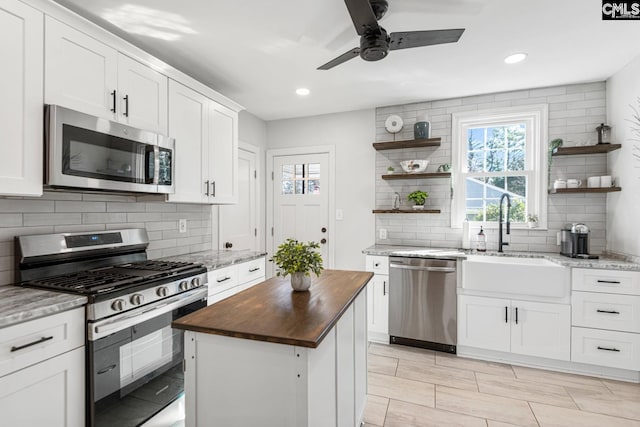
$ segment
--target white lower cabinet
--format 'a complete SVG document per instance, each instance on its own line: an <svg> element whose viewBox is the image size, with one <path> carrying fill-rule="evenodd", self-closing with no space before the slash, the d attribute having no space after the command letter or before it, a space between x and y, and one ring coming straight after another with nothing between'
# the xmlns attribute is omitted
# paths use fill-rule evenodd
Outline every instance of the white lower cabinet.
<svg viewBox="0 0 640 427"><path fill-rule="evenodd" d="M571 311L569 305L461 295L458 298L458 345L538 357L562 360L569 360L570 354Z"/></svg>
<svg viewBox="0 0 640 427"><path fill-rule="evenodd" d="M254 260L232 265L214 270L208 272L208 305L215 303L253 286L265 280L265 274L266 264L265 257L261 257Z"/></svg>
<svg viewBox="0 0 640 427"><path fill-rule="evenodd" d="M84 307L75 309L0 329L0 425L27 427L80 427L85 425L85 358L84 335Z"/></svg>
<svg viewBox="0 0 640 427"><path fill-rule="evenodd" d="M375 272L373 279L369 282L367 296L367 318L368 340L376 342L389 343L388 321L389 313L389 284L388 265L389 261L387 256L372 256L370 255L366 257L366 271Z"/></svg>

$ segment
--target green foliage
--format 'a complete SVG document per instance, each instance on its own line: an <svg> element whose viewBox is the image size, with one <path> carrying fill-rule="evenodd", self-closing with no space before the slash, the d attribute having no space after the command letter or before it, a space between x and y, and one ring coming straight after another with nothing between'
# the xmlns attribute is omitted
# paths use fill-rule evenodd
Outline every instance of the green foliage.
<svg viewBox="0 0 640 427"><path fill-rule="evenodd" d="M509 218L510 222L525 222L526 215L525 210L525 205L524 201L517 199L512 202L509 214ZM486 219L483 219L481 211L472 219L475 221L499 221L499 206L497 203L488 205L486 209ZM506 215L506 206L504 212Z"/></svg>
<svg viewBox="0 0 640 427"><path fill-rule="evenodd" d="M304 272L306 276L310 276L310 272L314 273L319 277L323 267L323 261L319 252L315 250L320 248L319 243L315 242L302 243L290 238L283 242L270 260L276 263L280 270L276 275L285 277L289 274L297 272Z"/></svg>
<svg viewBox="0 0 640 427"><path fill-rule="evenodd" d="M428 193L424 192L420 190L416 190L408 195L407 198L409 201L413 201L416 205L423 205L428 197Z"/></svg>

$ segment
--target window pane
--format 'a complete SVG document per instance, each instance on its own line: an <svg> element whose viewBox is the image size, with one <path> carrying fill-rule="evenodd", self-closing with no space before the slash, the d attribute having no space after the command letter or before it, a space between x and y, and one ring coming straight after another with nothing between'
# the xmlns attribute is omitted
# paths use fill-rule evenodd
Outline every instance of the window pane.
<svg viewBox="0 0 640 427"><path fill-rule="evenodd" d="M288 180L286 181L282 181L282 194L293 194L293 181Z"/></svg>
<svg viewBox="0 0 640 427"><path fill-rule="evenodd" d="M304 165L295 165L295 178L303 178Z"/></svg>
<svg viewBox="0 0 640 427"><path fill-rule="evenodd" d="M484 151L476 151L468 153L468 160L467 158L468 168L469 172L480 172L484 171Z"/></svg>
<svg viewBox="0 0 640 427"><path fill-rule="evenodd" d="M485 171L490 172L499 172L504 171L504 167L505 151L503 150L488 150L486 157L486 167Z"/></svg>
<svg viewBox="0 0 640 427"><path fill-rule="evenodd" d="M487 129L487 134L488 136L486 145L488 149L504 149L505 147L506 132L504 127L491 127Z"/></svg>
<svg viewBox="0 0 640 427"><path fill-rule="evenodd" d="M300 180L296 180L295 183L295 194L304 194L304 181Z"/></svg>
<svg viewBox="0 0 640 427"><path fill-rule="evenodd" d="M526 187L527 181L525 176L514 176L512 177L507 177L507 188L510 193L514 196L525 197L527 196L526 191Z"/></svg>
<svg viewBox="0 0 640 427"><path fill-rule="evenodd" d="M282 168L282 179L285 180L292 179L293 177L293 165L283 165Z"/></svg>
<svg viewBox="0 0 640 427"><path fill-rule="evenodd" d="M308 193L311 194L320 194L320 180L309 180L308 183Z"/></svg>
<svg viewBox="0 0 640 427"><path fill-rule="evenodd" d="M485 128L474 128L468 130L467 136L467 140L468 144L467 149L468 151L479 150L484 150L484 136Z"/></svg>
<svg viewBox="0 0 640 427"><path fill-rule="evenodd" d="M509 216L511 222L525 222L525 216L527 211L526 202L526 176L517 176L507 177L503 176L501 177L467 177L466 184L465 214L468 219L472 221L498 221L499 217L499 203L502 195L506 193L511 198L511 205ZM506 200L503 204L503 214L506 215Z"/></svg>
<svg viewBox="0 0 640 427"><path fill-rule="evenodd" d="M312 163L307 165L308 167L308 177L311 178L320 178L320 164L316 164Z"/></svg>
<svg viewBox="0 0 640 427"><path fill-rule="evenodd" d="M512 150L509 150L507 156L508 154L507 165L507 170L512 171L520 171L524 170L525 164L525 153L523 149L516 149Z"/></svg>

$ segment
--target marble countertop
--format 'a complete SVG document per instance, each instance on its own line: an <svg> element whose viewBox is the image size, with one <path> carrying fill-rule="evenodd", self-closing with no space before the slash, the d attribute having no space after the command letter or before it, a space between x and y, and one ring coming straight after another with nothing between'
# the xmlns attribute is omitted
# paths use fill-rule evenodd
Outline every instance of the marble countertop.
<svg viewBox="0 0 640 427"><path fill-rule="evenodd" d="M27 288L11 285L4 285L0 287L0 328L2 328L27 321L65 311L87 304L87 298L83 296L74 295L63 293Z"/></svg>
<svg viewBox="0 0 640 427"><path fill-rule="evenodd" d="M363 253L368 255L391 256L424 257L422 258L453 258L466 259L467 255L496 256L530 258L543 258L563 266L574 268L590 268L599 269L622 270L640 271L640 264L605 256L602 256L598 259L582 259L566 257L556 253L538 252L507 252L499 253L496 251L478 252L475 250L471 250L451 248L434 248L391 245L373 245L363 250Z"/></svg>
<svg viewBox="0 0 640 427"><path fill-rule="evenodd" d="M205 265L209 271L214 270L231 265L253 260L264 256L268 253L261 251L237 250L209 250L205 251L181 255L166 257L161 259L182 262L188 262L199 263Z"/></svg>

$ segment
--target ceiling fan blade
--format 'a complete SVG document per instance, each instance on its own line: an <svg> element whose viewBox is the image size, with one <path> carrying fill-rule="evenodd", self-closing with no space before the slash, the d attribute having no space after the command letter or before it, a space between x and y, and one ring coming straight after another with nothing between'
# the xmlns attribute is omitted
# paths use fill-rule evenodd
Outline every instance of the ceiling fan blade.
<svg viewBox="0 0 640 427"><path fill-rule="evenodd" d="M328 70L358 56L360 52L360 48L355 48L337 57L316 69L320 70Z"/></svg>
<svg viewBox="0 0 640 427"><path fill-rule="evenodd" d="M410 48L433 45L457 42L461 36L465 29L450 29L448 30L411 31L409 32L395 32L390 34L389 50L394 50Z"/></svg>
<svg viewBox="0 0 640 427"><path fill-rule="evenodd" d="M377 20L370 4L368 0L344 0L358 35L362 35L369 30L375 30L379 28Z"/></svg>

